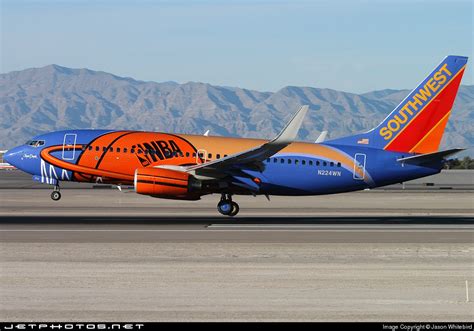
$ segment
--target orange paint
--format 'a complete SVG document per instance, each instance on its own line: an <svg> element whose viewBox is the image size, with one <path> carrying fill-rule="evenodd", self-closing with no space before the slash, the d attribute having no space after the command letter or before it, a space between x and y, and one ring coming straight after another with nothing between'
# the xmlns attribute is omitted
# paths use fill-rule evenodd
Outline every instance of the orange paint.
<svg viewBox="0 0 474 331"><path fill-rule="evenodd" d="M135 187L136 192L140 194L155 196L185 198L189 193L189 179L190 175L187 173L180 172L167 169L153 168L140 168L136 170Z"/></svg>
<svg viewBox="0 0 474 331"><path fill-rule="evenodd" d="M438 151L441 140L447 123L449 119L450 112L448 112L433 128L432 130L428 132L410 152L417 153L430 153Z"/></svg>

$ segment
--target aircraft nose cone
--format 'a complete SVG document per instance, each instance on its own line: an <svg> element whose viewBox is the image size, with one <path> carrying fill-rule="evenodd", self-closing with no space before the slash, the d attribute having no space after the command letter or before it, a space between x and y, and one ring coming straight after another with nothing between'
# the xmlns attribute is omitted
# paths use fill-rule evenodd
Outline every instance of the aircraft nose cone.
<svg viewBox="0 0 474 331"><path fill-rule="evenodd" d="M21 158L22 152L22 147L16 147L14 148L9 150L4 154L3 158L5 161L6 162L18 168L19 168L18 165Z"/></svg>

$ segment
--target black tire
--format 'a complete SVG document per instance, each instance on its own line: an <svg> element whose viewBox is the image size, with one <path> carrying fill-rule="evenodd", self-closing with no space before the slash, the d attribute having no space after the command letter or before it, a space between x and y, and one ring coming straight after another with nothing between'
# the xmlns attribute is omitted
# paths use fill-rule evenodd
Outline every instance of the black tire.
<svg viewBox="0 0 474 331"><path fill-rule="evenodd" d="M60 200L61 196L61 193L58 191L53 191L51 194L51 199L55 201L56 201Z"/></svg>
<svg viewBox="0 0 474 331"><path fill-rule="evenodd" d="M235 202L231 202L232 206L232 211L227 215L232 217L237 215L240 209L238 204Z"/></svg>
<svg viewBox="0 0 474 331"><path fill-rule="evenodd" d="M218 211L223 215L224 215L228 216L233 210L233 208L232 201L226 200L222 200L218 203L217 207Z"/></svg>

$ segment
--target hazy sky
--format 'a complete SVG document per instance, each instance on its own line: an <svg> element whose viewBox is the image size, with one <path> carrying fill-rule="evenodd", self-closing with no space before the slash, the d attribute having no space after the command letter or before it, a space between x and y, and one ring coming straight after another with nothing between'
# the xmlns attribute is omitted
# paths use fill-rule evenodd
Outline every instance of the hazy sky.
<svg viewBox="0 0 474 331"><path fill-rule="evenodd" d="M0 0L1 6L1 73L53 64L76 68L87 68L104 71L141 80L186 82L197 81L219 85L236 86L265 91L275 91L287 85L325 87L354 92L362 92L386 88L413 88L448 54L470 56L469 68L464 77L463 84L474 84L473 23L474 9L472 0L454 1L429 0L367 1L168 1L38 1Z"/></svg>

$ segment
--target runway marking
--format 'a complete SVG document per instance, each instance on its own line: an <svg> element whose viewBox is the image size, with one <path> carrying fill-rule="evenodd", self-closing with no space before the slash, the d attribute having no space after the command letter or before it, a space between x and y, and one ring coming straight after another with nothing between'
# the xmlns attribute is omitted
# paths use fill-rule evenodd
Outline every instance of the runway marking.
<svg viewBox="0 0 474 331"><path fill-rule="evenodd" d="M391 230L395 230L399 229L406 230L433 230L442 229L440 230L459 229L474 230L474 224L396 224L293 224L295 225L287 224L212 224L207 227L212 229L216 228L239 229L247 228L252 229L327 229L342 229L347 230L351 229L372 230L376 229Z"/></svg>

